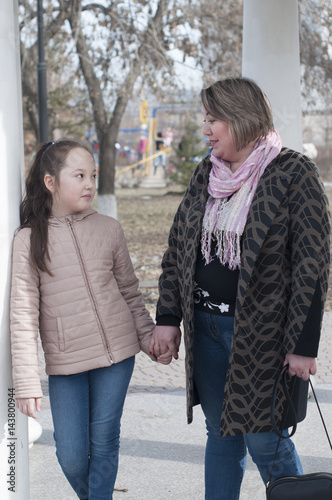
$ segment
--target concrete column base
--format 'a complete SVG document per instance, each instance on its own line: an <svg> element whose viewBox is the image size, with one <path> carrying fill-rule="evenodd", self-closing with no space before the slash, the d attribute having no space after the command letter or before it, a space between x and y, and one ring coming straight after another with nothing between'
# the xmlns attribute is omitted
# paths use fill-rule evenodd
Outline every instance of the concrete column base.
<svg viewBox="0 0 332 500"><path fill-rule="evenodd" d="M164 188L167 186L167 182L165 176L165 172L163 168L161 167L157 167L155 175L154 172L154 167L150 167L149 175L146 177L144 177L140 183L140 187L143 188Z"/></svg>
<svg viewBox="0 0 332 500"><path fill-rule="evenodd" d="M38 440L40 437L42 433L42 428L38 421L34 419L29 417L28 420L28 430L29 448L33 447L34 442Z"/></svg>

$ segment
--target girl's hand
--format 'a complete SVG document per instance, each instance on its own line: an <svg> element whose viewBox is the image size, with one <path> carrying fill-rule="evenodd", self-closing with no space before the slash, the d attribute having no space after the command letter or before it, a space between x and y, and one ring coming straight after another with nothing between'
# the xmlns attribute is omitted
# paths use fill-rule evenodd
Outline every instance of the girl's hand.
<svg viewBox="0 0 332 500"><path fill-rule="evenodd" d="M36 418L35 411L40 412L41 408L41 398L17 398L16 401L17 408L24 414L29 417Z"/></svg>
<svg viewBox="0 0 332 500"><path fill-rule="evenodd" d="M171 363L172 359L172 354L169 350L167 353L162 354L157 358L157 362L161 364L167 365Z"/></svg>

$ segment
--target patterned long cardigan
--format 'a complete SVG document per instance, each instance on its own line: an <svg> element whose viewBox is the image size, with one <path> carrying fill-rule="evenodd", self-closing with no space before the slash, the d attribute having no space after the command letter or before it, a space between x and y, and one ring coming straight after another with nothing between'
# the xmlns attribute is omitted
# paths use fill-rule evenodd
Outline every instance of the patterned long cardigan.
<svg viewBox="0 0 332 500"><path fill-rule="evenodd" d="M221 421L221 435L231 435L271 431L270 406L273 383L284 362L286 352L315 357L317 353L325 299L327 291L330 256L330 215L328 201L316 165L305 156L284 147L279 156L268 165L257 188L248 216L243 236L241 264L237 293L233 344L225 388L223 409ZM198 165L176 214L170 231L168 247L163 258L159 287L160 296L157 307L157 317L170 314L182 319L186 354L187 415L189 424L193 417L193 406L199 402L193 379L194 304L193 297L195 266L200 239L203 214L208 195L207 188L211 165L209 155ZM276 409L277 422L280 422L283 404L282 395Z"/></svg>

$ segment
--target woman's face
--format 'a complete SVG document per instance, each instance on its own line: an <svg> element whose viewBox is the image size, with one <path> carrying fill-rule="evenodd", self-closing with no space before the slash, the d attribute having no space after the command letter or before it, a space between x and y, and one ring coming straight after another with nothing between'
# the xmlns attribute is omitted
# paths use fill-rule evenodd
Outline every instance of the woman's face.
<svg viewBox="0 0 332 500"><path fill-rule="evenodd" d="M230 169L234 172L241 166L251 153L255 147L256 140L252 141L239 151L237 151L231 136L228 123L215 118L208 113L203 106L204 123L203 134L207 136L214 152L215 156L224 160L225 161L230 163Z"/></svg>
<svg viewBox="0 0 332 500"><path fill-rule="evenodd" d="M203 130L203 134L207 136L214 153L217 157L221 158L226 161L231 162L235 161L238 156L239 152L237 152L232 138L230 134L229 127L228 123L215 118L208 113L203 106L204 123Z"/></svg>

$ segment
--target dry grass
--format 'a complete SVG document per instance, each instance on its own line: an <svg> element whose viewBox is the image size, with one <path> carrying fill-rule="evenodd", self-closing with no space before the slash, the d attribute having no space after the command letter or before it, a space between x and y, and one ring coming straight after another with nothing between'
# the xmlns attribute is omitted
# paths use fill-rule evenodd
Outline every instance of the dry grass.
<svg viewBox="0 0 332 500"><path fill-rule="evenodd" d="M160 264L164 253L167 247L168 235L175 213L182 197L181 188L161 189L156 190L150 189L122 189L117 191L118 218L122 225L125 234L137 277L140 281L142 291L146 305L150 313L154 317L158 293L157 283L161 270Z"/></svg>

